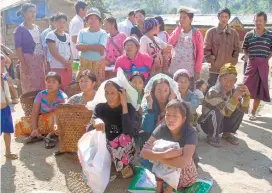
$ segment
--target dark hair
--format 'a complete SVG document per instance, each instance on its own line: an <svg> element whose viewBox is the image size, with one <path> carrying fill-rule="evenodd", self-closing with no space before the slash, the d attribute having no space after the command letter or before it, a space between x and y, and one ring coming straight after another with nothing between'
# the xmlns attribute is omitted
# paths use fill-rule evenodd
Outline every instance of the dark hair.
<svg viewBox="0 0 272 193"><path fill-rule="evenodd" d="M135 73L134 71L129 80L130 81L132 81L135 77L139 76L143 81L144 82L145 82L145 78L143 74L139 72L135 71Z"/></svg>
<svg viewBox="0 0 272 193"><path fill-rule="evenodd" d="M201 80L197 80L195 83L197 89L198 89L206 82L204 80L200 79Z"/></svg>
<svg viewBox="0 0 272 193"><path fill-rule="evenodd" d="M255 14L255 18L258 17L259 17L263 16L265 21L267 21L267 14L265 12L261 11Z"/></svg>
<svg viewBox="0 0 272 193"><path fill-rule="evenodd" d="M80 79L84 76L88 76L88 77L92 82L96 82L97 80L96 75L89 70L85 70L80 74L79 79Z"/></svg>
<svg viewBox="0 0 272 193"><path fill-rule="evenodd" d="M135 11L131 11L128 13L128 17L135 16Z"/></svg>
<svg viewBox="0 0 272 193"><path fill-rule="evenodd" d="M78 0L75 5L75 9L77 14L79 13L80 9L84 9L83 10L87 7L87 3L83 2L85 1Z"/></svg>
<svg viewBox="0 0 272 193"><path fill-rule="evenodd" d="M49 78L53 78L57 80L60 85L61 83L61 77L58 73L54 72L48 72L48 74L46 76L46 82Z"/></svg>
<svg viewBox="0 0 272 193"><path fill-rule="evenodd" d="M50 22L54 22L55 20L55 15L52 15L50 18Z"/></svg>
<svg viewBox="0 0 272 193"><path fill-rule="evenodd" d="M183 73L179 73L174 77L174 81L178 82L176 81L178 81L180 77L187 77L190 82L190 77L187 73L181 72Z"/></svg>
<svg viewBox="0 0 272 193"><path fill-rule="evenodd" d="M105 88L110 85L114 86L118 91L121 89L121 86L120 86L116 83L110 80L108 81L107 81L104 88Z"/></svg>
<svg viewBox="0 0 272 193"><path fill-rule="evenodd" d="M156 16L155 18L161 26L160 27L160 31L165 31L165 25L162 17L160 16Z"/></svg>
<svg viewBox="0 0 272 193"><path fill-rule="evenodd" d="M165 109L172 108L170 107L179 109L180 112L183 118L185 117L186 118L184 124L189 125L190 119L190 110L188 106L184 100L174 99L173 99L167 104Z"/></svg>
<svg viewBox="0 0 272 193"><path fill-rule="evenodd" d="M60 12L56 13L55 17L55 21L57 21L63 19L67 21L68 20L66 15L63 13Z"/></svg>
<svg viewBox="0 0 272 193"><path fill-rule="evenodd" d="M118 32L118 28L116 19L113 17L109 17L104 20L114 25L115 28Z"/></svg>
<svg viewBox="0 0 272 193"><path fill-rule="evenodd" d="M164 78L160 78L160 79L155 80L153 83L151 91L151 96L152 94L153 99L155 99L155 90L158 84L163 84L163 83L168 85L170 89L170 85L168 80Z"/></svg>
<svg viewBox="0 0 272 193"><path fill-rule="evenodd" d="M220 9L217 15L218 17L219 18L222 13L227 13L229 16L230 19L231 15L231 11L227 8L226 7L221 9Z"/></svg>
<svg viewBox="0 0 272 193"><path fill-rule="evenodd" d="M135 15L137 12L141 13L145 18L146 14L145 11L143 9L139 9L135 11Z"/></svg>
<svg viewBox="0 0 272 193"><path fill-rule="evenodd" d="M36 5L35 5L31 3L26 3L22 5L20 9L16 14L18 17L23 15L24 12L25 14L28 10L28 9L33 7L36 8Z"/></svg>

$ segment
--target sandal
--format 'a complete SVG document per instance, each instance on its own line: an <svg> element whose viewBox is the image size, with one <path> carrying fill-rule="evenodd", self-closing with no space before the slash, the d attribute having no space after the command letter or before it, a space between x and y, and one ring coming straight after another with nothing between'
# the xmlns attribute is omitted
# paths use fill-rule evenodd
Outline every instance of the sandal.
<svg viewBox="0 0 272 193"><path fill-rule="evenodd" d="M35 137L29 136L29 137L25 139L24 143L27 144L34 143L40 141L41 141L45 138L43 136Z"/></svg>
<svg viewBox="0 0 272 193"><path fill-rule="evenodd" d="M65 153L66 152L57 151L52 154L55 156L59 156Z"/></svg>
<svg viewBox="0 0 272 193"><path fill-rule="evenodd" d="M129 165L126 166L126 167L121 170L121 172L123 179L127 179L132 177L134 174L132 167Z"/></svg>
<svg viewBox="0 0 272 193"><path fill-rule="evenodd" d="M207 137L206 142L210 145L214 147L217 147L218 148L222 146L219 139L214 137Z"/></svg>
<svg viewBox="0 0 272 193"><path fill-rule="evenodd" d="M8 154L5 154L5 157L13 160L18 159L18 155L10 153L6 153Z"/></svg>
<svg viewBox="0 0 272 193"><path fill-rule="evenodd" d="M52 134L49 134L44 138L45 142L45 147L46 149L50 149L55 147L58 141L57 139L53 139L57 137L50 135Z"/></svg>
<svg viewBox="0 0 272 193"><path fill-rule="evenodd" d="M239 141L238 138L231 134L227 135L229 136L223 135L222 134L222 139L224 139L228 142L234 145L239 145Z"/></svg>
<svg viewBox="0 0 272 193"><path fill-rule="evenodd" d="M254 114L250 115L249 116L249 120L252 121L256 121L257 119L256 115L252 115Z"/></svg>

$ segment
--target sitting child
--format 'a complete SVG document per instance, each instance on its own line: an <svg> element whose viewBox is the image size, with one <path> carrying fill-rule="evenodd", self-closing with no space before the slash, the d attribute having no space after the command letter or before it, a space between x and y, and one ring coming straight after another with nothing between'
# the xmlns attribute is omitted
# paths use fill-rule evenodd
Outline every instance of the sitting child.
<svg viewBox="0 0 272 193"><path fill-rule="evenodd" d="M204 80L200 79L201 80L197 80L195 84L196 86L196 90L195 88L194 92L199 98L201 105L204 99L204 94L206 90L206 82Z"/></svg>

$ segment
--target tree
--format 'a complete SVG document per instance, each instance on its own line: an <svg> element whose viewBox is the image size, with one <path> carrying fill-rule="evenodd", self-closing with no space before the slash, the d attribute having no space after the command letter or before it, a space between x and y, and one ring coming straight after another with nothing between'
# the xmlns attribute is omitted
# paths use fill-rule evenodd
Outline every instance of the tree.
<svg viewBox="0 0 272 193"><path fill-rule="evenodd" d="M219 8L220 10L220 5L218 1L219 0L200 0L201 5L202 9L202 12L205 13L214 13L218 12Z"/></svg>

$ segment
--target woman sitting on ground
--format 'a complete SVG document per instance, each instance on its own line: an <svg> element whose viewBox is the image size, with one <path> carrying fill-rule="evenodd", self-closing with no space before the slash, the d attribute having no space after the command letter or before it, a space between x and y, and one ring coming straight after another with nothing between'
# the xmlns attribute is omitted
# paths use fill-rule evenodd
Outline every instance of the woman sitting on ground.
<svg viewBox="0 0 272 193"><path fill-rule="evenodd" d="M179 179L178 189L191 186L196 181L197 177L197 171L193 159L196 155L196 149L197 137L196 130L190 126L189 122L190 118L190 111L188 107L185 102L176 99L172 99L166 106L165 119L165 124L160 124L154 131L151 136L145 144L141 152L141 157L148 160L153 161L158 161L163 164L177 168L181 168L180 181ZM178 142L180 146L180 150L173 149L160 153L156 153L152 151L153 144L157 139L161 139L174 142ZM173 189L169 184L163 191L163 185L164 183L162 179L156 177L157 182L157 186L156 193L172 193Z"/></svg>
<svg viewBox="0 0 272 193"><path fill-rule="evenodd" d="M184 69L179 69L174 75L174 80L178 83L179 87L179 93L181 97L186 103L190 109L191 114L190 118L190 122L192 125L196 124L197 119L197 115L196 110L199 106L199 100L198 96L189 90L190 86L190 76L189 71Z"/></svg>
<svg viewBox="0 0 272 193"><path fill-rule="evenodd" d="M54 127L56 127L55 116L55 108L57 104L61 103L65 103L67 96L64 92L59 89L61 84L61 79L60 75L55 72L49 72L46 77L46 89L38 93L34 101L32 113L32 117L22 117L20 121L16 123L15 128L15 137L23 136L31 134L29 138L27 138L26 143L30 143L44 139L40 136L49 134L49 136L54 135ZM55 146L55 143L50 143L46 143L46 148L51 148Z"/></svg>
<svg viewBox="0 0 272 193"><path fill-rule="evenodd" d="M148 80L153 61L152 57L148 56L147 54L143 54L139 52L139 47L140 47L139 43L137 39L133 37L128 37L124 42L124 46L125 54L117 58L114 68L114 72L117 72L118 68L120 67L126 74L129 79L134 72L139 72L143 74L145 78L145 80Z"/></svg>
<svg viewBox="0 0 272 193"><path fill-rule="evenodd" d="M94 97L96 92L94 88L96 84L96 76L91 71L87 70L86 70L82 72L79 77L79 85L82 92L71 97L69 99L67 102L69 104L87 104L87 102L92 101Z"/></svg>
<svg viewBox="0 0 272 193"><path fill-rule="evenodd" d="M110 80L105 83L104 89L105 93L106 103L101 103L97 104L93 112L93 116L90 123L90 128L99 131L105 132L108 143L107 142L108 149L112 155L112 159L115 165L117 173L121 171L123 178L128 178L133 175L133 171L130 165L134 157L135 151L135 147L134 138L136 131L135 127L132 126L135 125L136 111L134 107L129 103L127 103L127 95L126 90L119 86L116 82Z"/></svg>

